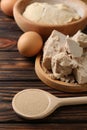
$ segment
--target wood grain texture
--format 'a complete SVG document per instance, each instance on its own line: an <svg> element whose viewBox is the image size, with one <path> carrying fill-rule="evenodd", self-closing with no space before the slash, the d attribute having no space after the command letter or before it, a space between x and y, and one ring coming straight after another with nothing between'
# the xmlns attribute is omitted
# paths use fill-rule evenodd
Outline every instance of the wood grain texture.
<svg viewBox="0 0 87 130"><path fill-rule="evenodd" d="M16 115L17 114L13 111L11 103L12 101L13 96L18 92L24 89L35 88L37 88L45 90L59 97L66 97L83 96L87 96L87 92L81 93L66 93L50 88L39 80L35 73L34 66L35 61L35 57L31 58L26 58L20 55L17 49L17 48L16 44L15 45L2 49L0 49L0 130L26 130L36 130L34 129L41 130L78 130L76 129L82 130L86 130L87 126L87 105L71 106L66 107L62 107L55 111L53 114L46 118L42 120L37 120L33 121L25 120ZM15 40L15 41L17 44L17 40L22 33L23 33L17 26L14 20L15 19L10 18L3 14L4 13L0 11L0 38L6 38L10 40ZM87 29L85 29L85 32L87 32Z"/></svg>
<svg viewBox="0 0 87 130"><path fill-rule="evenodd" d="M0 129L3 130L78 130L76 129L82 130L86 130L87 126L87 124L83 123L85 124L61 124L63 123L57 124L52 124L54 123L50 124L40 124L36 123L38 124L34 123L36 124L29 123L31 124L27 123L28 124L23 123L25 124L17 124L19 125L15 124L11 124L13 125L7 124L6 123L3 127L3 124L0 125Z"/></svg>

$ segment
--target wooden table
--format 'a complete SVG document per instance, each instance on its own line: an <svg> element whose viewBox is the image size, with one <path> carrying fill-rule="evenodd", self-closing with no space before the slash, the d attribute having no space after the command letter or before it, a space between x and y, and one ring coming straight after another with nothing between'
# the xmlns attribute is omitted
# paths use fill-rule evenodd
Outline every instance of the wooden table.
<svg viewBox="0 0 87 130"><path fill-rule="evenodd" d="M55 90L49 87L40 81L35 73L34 66L35 57L31 58L26 58L20 55L17 49L17 45L16 44L19 37L23 32L19 29L14 20L15 19L10 18L6 16L0 11L0 38L4 38L5 43L7 42L9 43L6 39L10 40L11 43L16 43L11 46L3 49L0 49L0 130L36 130L34 129L41 130L86 130L87 128L87 105L83 105L73 106L62 107L55 111L53 114L46 118L45 119L32 121L30 120L25 120L17 116L15 112L13 110L11 104L13 96L18 92L24 89L33 88L37 88L45 90L59 97L67 97L82 96L86 96L87 94L87 92L81 93L67 93ZM2 44L1 40L0 39L0 44ZM85 32L87 32L87 29L85 29Z"/></svg>

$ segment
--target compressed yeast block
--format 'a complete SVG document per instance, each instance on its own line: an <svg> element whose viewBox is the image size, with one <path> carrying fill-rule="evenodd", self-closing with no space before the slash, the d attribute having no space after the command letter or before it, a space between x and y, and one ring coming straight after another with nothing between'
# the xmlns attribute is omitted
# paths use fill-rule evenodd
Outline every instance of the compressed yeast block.
<svg viewBox="0 0 87 130"><path fill-rule="evenodd" d="M51 34L45 43L43 50L43 55L42 64L43 68L46 68L47 70L51 70L51 62L52 56L53 56L60 52L63 48L65 44L65 42L66 36L60 32L59 32L55 30L53 30Z"/></svg>
<svg viewBox="0 0 87 130"><path fill-rule="evenodd" d="M71 54L72 57L81 57L83 54L83 48L79 46L79 43L75 42L75 41L68 37L66 39L66 45L65 46L68 53Z"/></svg>
<svg viewBox="0 0 87 130"><path fill-rule="evenodd" d="M79 66L76 68L75 68L73 72L77 82L80 84L84 84L87 83L87 55L84 56L86 57L82 57L79 62Z"/></svg>
<svg viewBox="0 0 87 130"><path fill-rule="evenodd" d="M87 48L87 34L85 34L79 30L72 38L74 40L79 43L81 47L86 48Z"/></svg>

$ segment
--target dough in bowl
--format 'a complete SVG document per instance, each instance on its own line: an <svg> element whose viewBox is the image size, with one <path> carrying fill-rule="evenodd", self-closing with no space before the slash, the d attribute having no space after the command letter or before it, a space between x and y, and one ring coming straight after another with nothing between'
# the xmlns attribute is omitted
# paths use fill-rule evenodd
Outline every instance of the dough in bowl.
<svg viewBox="0 0 87 130"><path fill-rule="evenodd" d="M40 24L55 25L63 25L69 23L73 21L75 21L79 19L80 19L80 15L72 8L66 5L61 3L59 4L55 4L51 5L53 4L43 3L35 2L27 6L24 12L23 11L23 16L28 19L32 21Z"/></svg>

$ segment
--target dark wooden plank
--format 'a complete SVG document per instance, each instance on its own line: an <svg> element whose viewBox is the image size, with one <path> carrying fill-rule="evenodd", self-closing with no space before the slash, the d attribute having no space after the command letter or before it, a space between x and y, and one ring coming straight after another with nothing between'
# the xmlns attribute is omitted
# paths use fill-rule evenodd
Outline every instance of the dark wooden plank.
<svg viewBox="0 0 87 130"><path fill-rule="evenodd" d="M20 60L24 59L24 60L29 58L25 58L21 55L20 54L17 50L16 52L12 51L10 53L10 50L6 51L8 52L0 50L0 61L4 60L5 61L11 60L9 61L13 60L17 61L15 60ZM4 52L4 53L3 54L3 52Z"/></svg>
<svg viewBox="0 0 87 130"><path fill-rule="evenodd" d="M7 21L5 21L5 19L4 20L2 19L2 21L0 21L0 37L4 37L4 38L16 39L17 40L21 36L21 34L23 34L23 32L18 28L18 26L16 25L15 21L12 22L7 22ZM4 21L4 22L3 22ZM4 34L4 35L3 35Z"/></svg>
<svg viewBox="0 0 87 130"><path fill-rule="evenodd" d="M87 128L87 124L83 123L85 124L11 124L13 125L5 124L6 125L0 124L0 129L3 130L78 130L76 129L82 130L86 130Z"/></svg>
<svg viewBox="0 0 87 130"><path fill-rule="evenodd" d="M31 68L29 67L34 68L34 64L31 63L33 62L24 61L26 62L22 61L12 61L8 62L10 61L5 62L7 61L3 61L1 62L0 63L0 71L1 71L5 70L3 71L9 70L7 71L11 70L9 71L16 70L20 70L24 71L25 70L29 70Z"/></svg>
<svg viewBox="0 0 87 130"><path fill-rule="evenodd" d="M27 58L21 55L18 51L13 51L15 50L11 51L13 50L9 51L11 50L3 50L5 51L1 50L0 51L0 62L6 61L4 62L11 61L22 61L27 62L25 61L32 62L34 65L35 57L30 57L32 58L29 57Z"/></svg>
<svg viewBox="0 0 87 130"><path fill-rule="evenodd" d="M17 25L13 18L11 18L7 16L1 11L0 12L0 37L3 37L13 39L18 39L22 33L23 33Z"/></svg>
<svg viewBox="0 0 87 130"><path fill-rule="evenodd" d="M2 80L7 81L17 81L21 80L21 81L34 80L32 81L39 79L35 76L35 72L31 67L29 71L24 69L23 71L19 70L20 71L14 71L14 70L12 71L8 70L10 71L6 70L8 71L4 70L6 71L0 71L0 81L4 81Z"/></svg>
<svg viewBox="0 0 87 130"><path fill-rule="evenodd" d="M10 90L11 92L11 93L15 94L19 91L23 90L24 89L33 88L37 88L45 90L55 95L55 96L62 97L60 98L65 97L69 97L82 96L86 96L87 94L87 92L79 93L67 93L66 91L66 93L62 91L59 91L55 89L51 88L46 85L41 81L38 79L34 81L34 82L30 80L26 81L9 81L11 82L7 81L0 81L0 93L4 93L2 94L7 93L9 95Z"/></svg>
<svg viewBox="0 0 87 130"><path fill-rule="evenodd" d="M4 75L5 72L4 71L9 70L7 71L12 71L13 70L14 71L19 70L20 72L20 70L24 71L25 70L34 69L34 66L35 58L26 58L20 55L19 52L0 52L0 70ZM8 73L10 72L6 72L7 73Z"/></svg>
<svg viewBox="0 0 87 130"><path fill-rule="evenodd" d="M29 123L25 124L10 124L12 125L8 124L3 124L5 125L1 124L0 125L0 129L3 130L87 130L87 124L86 123L82 124L74 124L76 123L72 124L34 124L36 123L32 124Z"/></svg>
<svg viewBox="0 0 87 130"><path fill-rule="evenodd" d="M58 97L59 97L63 98L61 97L79 96L83 96L87 95L87 93L77 94L73 94L61 92L50 88L45 85L41 82L40 81L36 82L29 81L27 82L9 82L11 83L7 82L6 83L4 82L0 82L0 122L12 122L10 123L19 122L30 122L32 121L27 121L22 119L16 115L12 108L11 104L13 96L18 92L24 89L35 88L37 88L45 90L53 94ZM36 121L36 122L41 123L41 122L44 123L65 123L63 122L68 123L75 122L73 123L83 122L87 122L87 105L80 105L78 106L72 106L62 107L56 110L53 114L46 118L45 119ZM33 120L32 123L34 122Z"/></svg>

